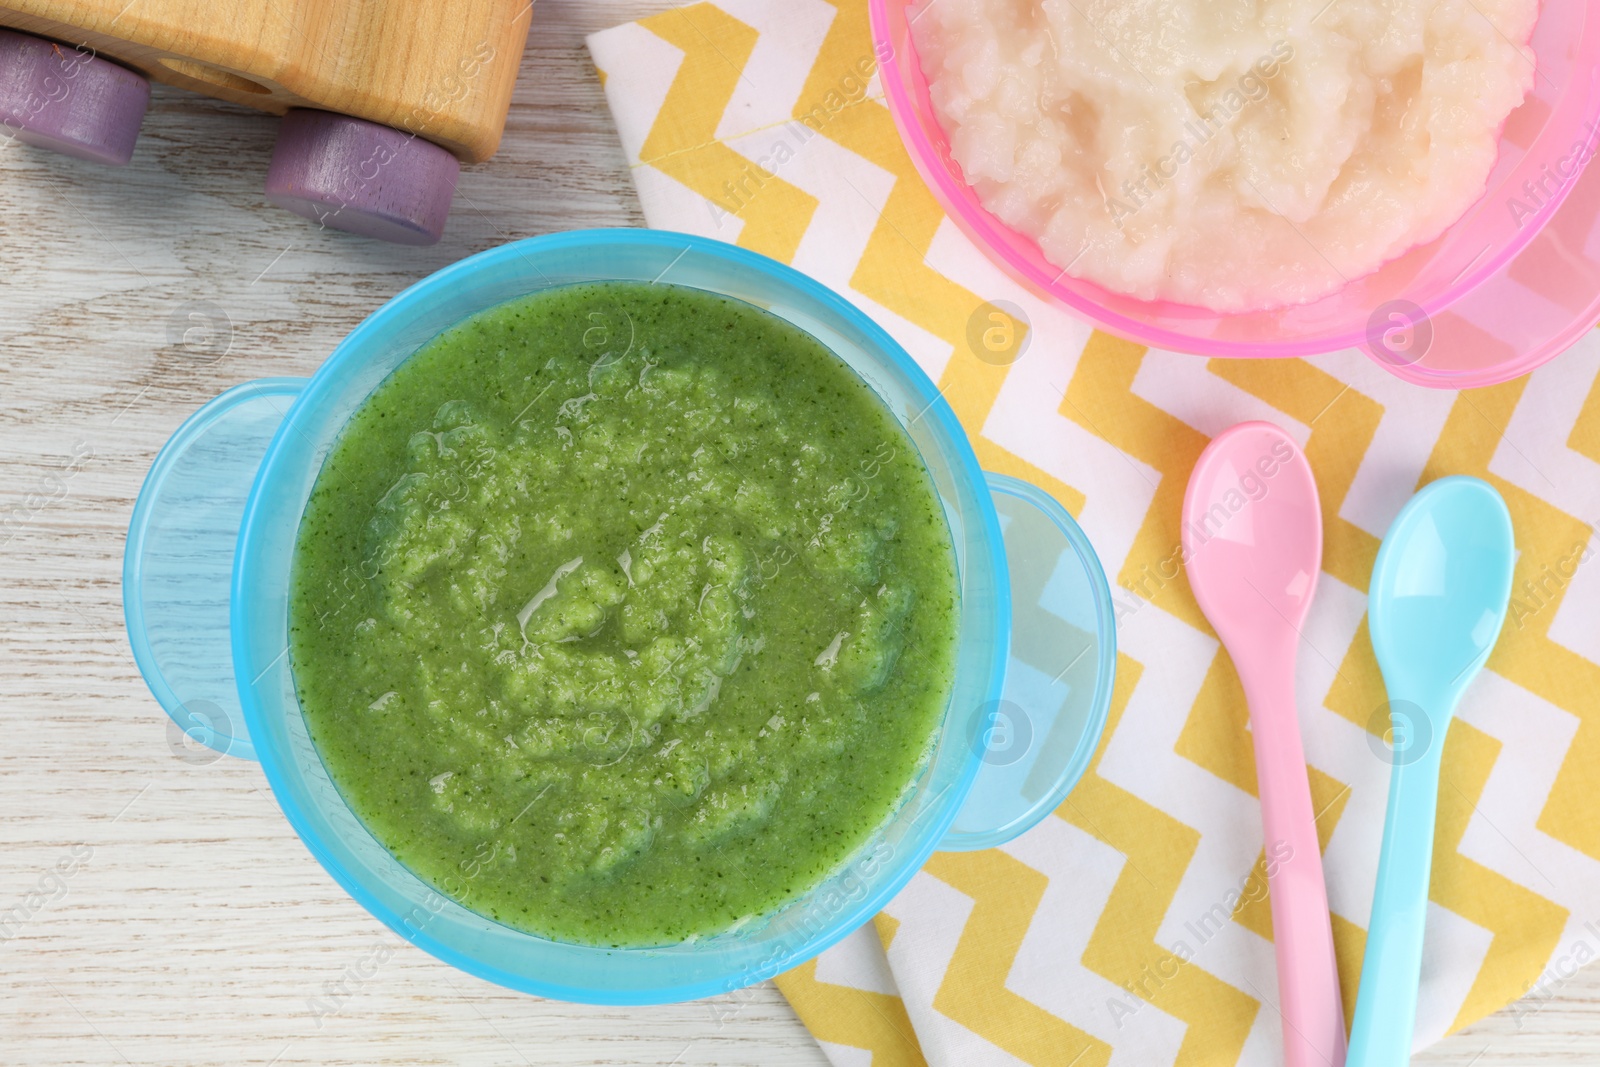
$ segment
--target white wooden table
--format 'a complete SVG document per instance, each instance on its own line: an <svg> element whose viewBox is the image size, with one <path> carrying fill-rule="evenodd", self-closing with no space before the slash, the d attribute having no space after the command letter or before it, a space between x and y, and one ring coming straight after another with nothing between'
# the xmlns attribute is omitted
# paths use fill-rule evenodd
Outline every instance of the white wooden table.
<svg viewBox="0 0 1600 1067"><path fill-rule="evenodd" d="M166 718L137 675L125 638L120 597L121 547L134 498L154 454L187 413L228 386L260 375L309 375L343 335L392 294L443 265L508 239L582 226L643 223L582 36L666 5L648 0L544 0L539 6L504 144L495 160L464 172L446 239L433 249L405 249L323 232L262 202L261 189L276 120L158 86L133 166L113 172L13 145L0 151L0 917L15 907L32 914L0 935L0 1065L653 1064L823 1065L822 1054L770 985L753 998L642 1009L601 1009L543 1001L491 987L402 944L337 888L288 828L254 764L228 759L191 764L173 754ZM1434 1065L1600 1062L1600 971L1590 969L1520 1016L1508 1009L1418 1059ZM169 335L172 321L198 308L216 328ZM47 874L65 858L70 878Z"/></svg>

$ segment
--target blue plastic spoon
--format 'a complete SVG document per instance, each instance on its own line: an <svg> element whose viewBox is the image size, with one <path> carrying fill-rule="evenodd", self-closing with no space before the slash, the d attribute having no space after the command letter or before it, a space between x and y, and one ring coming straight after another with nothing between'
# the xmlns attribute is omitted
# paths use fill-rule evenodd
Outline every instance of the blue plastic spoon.
<svg viewBox="0 0 1600 1067"><path fill-rule="evenodd" d="M1392 732L1390 789L1375 890L1347 1062L1350 1067L1403 1067L1410 1062L1431 864L1441 757L1445 735L1461 696L1486 660L1498 637L1508 607L1515 556L1512 526L1506 505L1495 489L1479 479L1459 476L1437 480L1418 493L1398 515L1381 544L1371 582L1368 609L1371 638L1388 692Z"/></svg>

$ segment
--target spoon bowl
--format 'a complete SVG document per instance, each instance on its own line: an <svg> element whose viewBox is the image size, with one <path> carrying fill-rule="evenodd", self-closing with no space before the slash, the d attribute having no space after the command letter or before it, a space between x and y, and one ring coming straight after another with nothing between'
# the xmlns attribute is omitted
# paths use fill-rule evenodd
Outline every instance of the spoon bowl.
<svg viewBox="0 0 1600 1067"><path fill-rule="evenodd" d="M1203 453L1190 478L1186 493L1182 531L1185 565L1197 602L1232 654L1256 639L1285 634L1292 640L1304 620L1314 594L1323 549L1320 503L1312 471L1293 440L1280 428L1267 422L1246 422L1218 435Z"/></svg>
<svg viewBox="0 0 1600 1067"><path fill-rule="evenodd" d="M1414 497L1395 520L1383 542L1373 574L1368 608L1372 641L1391 699L1427 694L1445 697L1450 708L1487 658L1499 634L1509 601L1515 552L1511 520L1504 501L1490 485L1476 478L1456 476L1436 480Z"/></svg>

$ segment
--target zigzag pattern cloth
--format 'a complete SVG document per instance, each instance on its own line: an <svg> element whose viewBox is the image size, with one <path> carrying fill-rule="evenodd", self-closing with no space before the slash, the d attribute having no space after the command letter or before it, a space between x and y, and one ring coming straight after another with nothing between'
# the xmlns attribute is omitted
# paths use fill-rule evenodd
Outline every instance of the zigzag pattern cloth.
<svg viewBox="0 0 1600 1067"><path fill-rule="evenodd" d="M677 8L589 39L650 226L721 238L791 264L846 295L894 335L944 391L986 467L1039 484L1077 516L1101 554L1118 603L1119 676L1107 731L1088 774L1054 815L1010 845L983 853L938 853L874 922L777 982L836 1067L1034 1065L1269 1065L1282 1050L1252 750L1240 682L1173 560L1187 475L1211 436L1244 419L1269 419L1289 429L1316 470L1325 513L1325 568L1299 660L1298 697L1348 1012L1359 976L1388 784L1384 687L1367 637L1365 595L1382 532L1417 487L1446 473L1478 475L1506 497L1520 548L1510 620L1446 738L1417 1034L1419 1048L1522 997L1518 1012L1540 1012L1557 981L1600 952L1600 564L1589 566L1600 495L1600 340L1594 336L1529 378L1469 393L1430 392L1403 384L1354 351L1303 360L1221 361L1149 349L1102 334L1009 281L946 218L912 167L880 96L864 0L721 0ZM1029 341L1009 363L981 350L982 325L996 306L1012 309Z"/></svg>

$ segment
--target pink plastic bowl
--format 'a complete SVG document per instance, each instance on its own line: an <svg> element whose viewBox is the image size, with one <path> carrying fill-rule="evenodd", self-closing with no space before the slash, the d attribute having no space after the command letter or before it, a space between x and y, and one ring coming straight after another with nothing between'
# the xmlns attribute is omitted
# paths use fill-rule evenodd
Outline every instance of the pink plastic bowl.
<svg viewBox="0 0 1600 1067"><path fill-rule="evenodd" d="M1483 198L1442 236L1316 303L1249 314L1221 314L1194 306L1137 300L1065 274L1047 260L1035 242L1003 224L981 205L956 164L932 108L906 17L912 0L869 0L871 24L889 109L918 170L952 219L1006 271L1038 294L1065 306L1107 331L1151 347L1221 357L1294 357L1359 347L1388 370L1410 382L1442 388L1484 387L1527 373L1569 347L1600 321L1600 168L1587 165L1600 150L1600 12L1586 0L1546 0L1532 43L1540 67L1534 90L1502 130L1501 153Z"/></svg>

